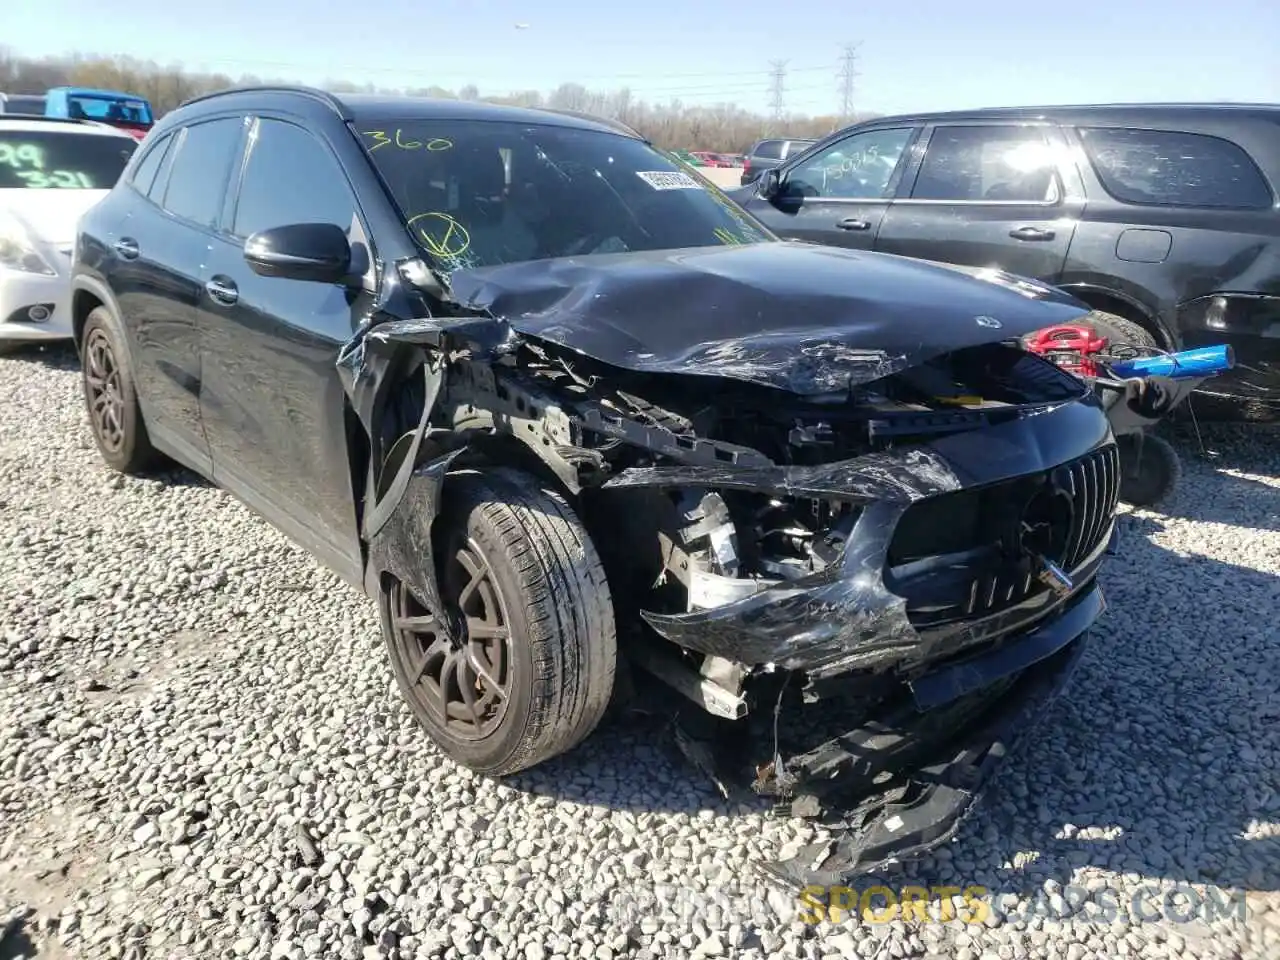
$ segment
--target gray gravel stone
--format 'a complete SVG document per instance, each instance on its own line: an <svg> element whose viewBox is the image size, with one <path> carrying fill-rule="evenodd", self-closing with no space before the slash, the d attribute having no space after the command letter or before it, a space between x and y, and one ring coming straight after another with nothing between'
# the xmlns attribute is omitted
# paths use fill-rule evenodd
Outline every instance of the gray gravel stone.
<svg viewBox="0 0 1280 960"><path fill-rule="evenodd" d="M1126 510L1122 548L1101 577L1110 605L1073 685L949 847L893 873L887 883L930 888L932 920L804 924L797 901L753 884L747 861L812 843L812 828L728 803L658 747L662 727L632 720L604 727L571 756L498 785L441 759L394 693L372 606L234 500L180 471L152 479L114 477L102 464L86 428L73 357L54 350L0 357L0 929L52 941L68 957L485 957L604 960L613 957L911 957L1280 956L1280 591L1280 441L1211 431L1212 460L1182 440L1186 471L1181 495L1162 512ZM971 886L997 893L1002 909L968 917ZM946 886L948 916L941 920L938 887Z"/></svg>

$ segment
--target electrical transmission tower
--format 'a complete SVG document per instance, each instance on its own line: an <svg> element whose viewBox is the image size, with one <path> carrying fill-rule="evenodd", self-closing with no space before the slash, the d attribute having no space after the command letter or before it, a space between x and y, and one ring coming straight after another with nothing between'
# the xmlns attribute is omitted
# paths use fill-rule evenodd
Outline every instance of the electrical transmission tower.
<svg viewBox="0 0 1280 960"><path fill-rule="evenodd" d="M770 61L771 73L771 104L774 120L778 122L782 121L784 114L784 90L787 61L783 60Z"/></svg>
<svg viewBox="0 0 1280 960"><path fill-rule="evenodd" d="M840 115L843 123L847 123L852 119L854 84L855 78L859 75L855 68L857 57L857 47L861 44L845 44L841 58L841 68L838 74L840 101Z"/></svg>

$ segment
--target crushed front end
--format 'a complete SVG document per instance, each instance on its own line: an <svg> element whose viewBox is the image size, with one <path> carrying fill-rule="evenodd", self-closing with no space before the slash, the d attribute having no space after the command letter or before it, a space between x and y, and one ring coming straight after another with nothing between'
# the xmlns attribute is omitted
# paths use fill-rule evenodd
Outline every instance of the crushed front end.
<svg viewBox="0 0 1280 960"><path fill-rule="evenodd" d="M951 836L1001 759L1014 751L1067 682L1105 605L1095 576L1111 543L1120 477L1118 451L1100 411L1088 401L1018 411L1011 418L817 465L748 469L635 468L605 483L601 496L633 489L661 489L675 500L676 522L659 523L663 569L657 580L685 609L640 610L650 633L634 640L633 660L705 708L681 714L680 746L730 796L748 789L776 800L782 813L821 819L837 839L764 870L785 885L828 885L934 847ZM933 429L962 419L938 413Z"/></svg>
<svg viewBox="0 0 1280 960"><path fill-rule="evenodd" d="M363 521L371 574L392 573L433 609L432 546L406 518L435 515L451 469L513 463L557 486L581 516L603 560L616 613L620 656L676 702L678 741L724 792L767 796L792 815L817 818L836 827L833 843L764 869L787 886L832 883L931 848L950 837L1000 760L1013 751L1066 683L1105 604L1095 576L1112 540L1120 477L1116 444L1103 408L1087 385L1001 333L979 341L984 325L949 327L959 345L868 349L851 344L856 325L836 338L804 331L655 351L601 339L620 324L610 289L575 278L501 311L502 299L462 302L455 315L371 326L353 341L342 362L356 410L373 440L372 498Z"/></svg>

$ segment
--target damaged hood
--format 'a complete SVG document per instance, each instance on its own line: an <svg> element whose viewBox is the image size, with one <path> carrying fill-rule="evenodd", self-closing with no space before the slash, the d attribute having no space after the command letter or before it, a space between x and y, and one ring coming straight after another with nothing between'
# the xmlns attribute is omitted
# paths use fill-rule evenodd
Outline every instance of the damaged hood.
<svg viewBox="0 0 1280 960"><path fill-rule="evenodd" d="M459 305L505 320L517 333L549 341L608 364L633 371L727 377L809 395L846 391L955 350L1020 337L1045 327L1079 320L1090 308L1059 290L996 271L967 271L916 259L791 242L768 242L748 245L659 251L533 261L453 272L449 285Z"/></svg>

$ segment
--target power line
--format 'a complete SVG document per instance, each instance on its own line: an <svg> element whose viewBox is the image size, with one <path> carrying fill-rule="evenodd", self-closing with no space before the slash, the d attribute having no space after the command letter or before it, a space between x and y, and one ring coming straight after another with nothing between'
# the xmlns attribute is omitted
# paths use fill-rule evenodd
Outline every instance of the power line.
<svg viewBox="0 0 1280 960"><path fill-rule="evenodd" d="M840 98L840 114L842 123L846 123L852 118L853 105L854 80L859 75L855 67L857 56L856 49L861 44L846 44L843 48L843 53L841 59L841 69L838 75Z"/></svg>
<svg viewBox="0 0 1280 960"><path fill-rule="evenodd" d="M440 67L430 68L407 68L355 64L329 63L319 68L293 61L273 60L258 60L227 58L201 58L193 62L201 66L237 66L245 68L269 68L315 72L336 71L348 71L353 73L403 75L438 78L442 71ZM758 70L740 71L705 71L686 73L661 73L662 80L693 78L711 78L758 76ZM640 80L652 77L654 73L633 73L628 74L590 75L579 76L569 82L606 82L624 80ZM830 64L790 68L788 72L801 73L829 72L832 68Z"/></svg>
<svg viewBox="0 0 1280 960"><path fill-rule="evenodd" d="M787 66L787 61L783 60L770 61L771 73L771 104L774 120L779 122L783 119L784 111L784 89Z"/></svg>

